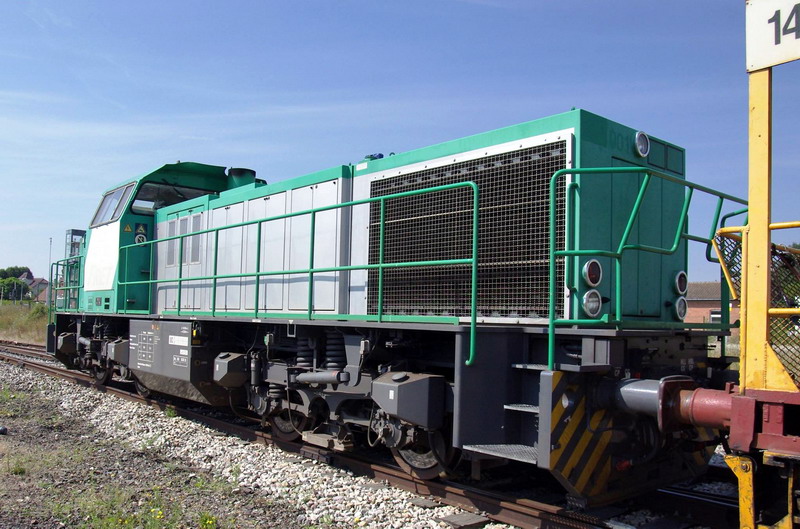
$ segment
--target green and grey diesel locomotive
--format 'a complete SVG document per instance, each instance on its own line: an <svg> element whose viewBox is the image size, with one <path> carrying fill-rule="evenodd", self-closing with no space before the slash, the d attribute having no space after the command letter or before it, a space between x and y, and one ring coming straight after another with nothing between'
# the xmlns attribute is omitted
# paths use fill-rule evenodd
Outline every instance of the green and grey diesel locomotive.
<svg viewBox="0 0 800 529"><path fill-rule="evenodd" d="M253 171L192 163L169 164L106 191L86 233L72 231L70 255L53 265L52 316L48 347L66 366L91 371L102 385L115 373L134 382L141 392L157 392L239 410L258 418L278 436L343 451L385 445L405 470L430 480L457 463L477 477L485 467L514 462L554 475L574 505L599 505L701 473L718 441L718 420L707 417L705 400L690 398L703 388L722 387L728 365L725 356L708 352L730 329L726 311L720 324L686 323L687 243L707 244L724 212L745 202L686 181L684 149L583 110L573 111L392 156L371 155L361 162L271 184L258 179ZM698 236L688 232L687 213L691 197L703 192L718 201L713 226Z"/></svg>

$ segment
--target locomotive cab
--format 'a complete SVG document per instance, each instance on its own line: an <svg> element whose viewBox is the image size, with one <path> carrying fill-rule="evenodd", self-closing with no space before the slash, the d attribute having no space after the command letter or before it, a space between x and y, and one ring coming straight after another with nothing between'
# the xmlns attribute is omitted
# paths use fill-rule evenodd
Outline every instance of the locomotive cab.
<svg viewBox="0 0 800 529"><path fill-rule="evenodd" d="M223 167L181 162L166 165L153 172L122 184L106 192L90 224L85 240L84 281L80 309L91 313L149 312L149 288L145 285L133 285L122 295L116 288L117 280L125 283L150 280L151 246L145 246L121 254L119 247L145 243L154 237L154 215L159 209L199 197L218 194L234 185L244 185L255 182L255 175L228 174Z"/></svg>

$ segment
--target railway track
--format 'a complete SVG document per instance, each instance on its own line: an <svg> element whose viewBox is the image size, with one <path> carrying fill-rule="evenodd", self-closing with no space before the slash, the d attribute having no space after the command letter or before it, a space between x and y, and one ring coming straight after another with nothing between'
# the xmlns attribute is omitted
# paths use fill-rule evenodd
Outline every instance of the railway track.
<svg viewBox="0 0 800 529"><path fill-rule="evenodd" d="M33 344L28 344L14 341L0 340L0 350L5 350L9 351L34 358L42 359L53 360L53 356L45 352L44 346Z"/></svg>
<svg viewBox="0 0 800 529"><path fill-rule="evenodd" d="M528 499L522 499L457 483L416 479L399 469L354 455L279 439L265 432L156 399L143 397L131 389L126 389L127 383L114 381L110 385L98 386L91 375L48 365L42 360L54 360L41 346L0 340L0 360L56 377L128 400L152 406L163 411L169 409L180 416L206 425L218 431L233 435L247 441L266 445L270 444L308 458L328 463L417 494L434 497L446 504L460 507L468 511L485 513L491 520L524 528L566 528L573 529L610 527L601 515L593 515L571 511L563 507ZM693 491L685 487L669 487L660 490L643 504L686 512L688 506L696 505L689 517L675 517L675 527L692 527L692 523L715 527L728 527L726 520L738 515L738 506L736 498Z"/></svg>

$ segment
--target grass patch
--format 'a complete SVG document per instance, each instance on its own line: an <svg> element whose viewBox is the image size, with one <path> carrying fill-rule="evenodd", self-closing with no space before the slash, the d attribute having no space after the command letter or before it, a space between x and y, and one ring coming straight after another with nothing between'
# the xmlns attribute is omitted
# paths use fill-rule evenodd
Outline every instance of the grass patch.
<svg viewBox="0 0 800 529"><path fill-rule="evenodd" d="M22 476L26 474L27 470L20 461L16 460L13 463L9 460L8 464L9 468L8 472L13 475Z"/></svg>
<svg viewBox="0 0 800 529"><path fill-rule="evenodd" d="M29 475L40 476L46 476L52 468L58 468L60 464L67 462L74 463L81 463L85 457L67 448L61 448L47 451L24 447L16 447L12 453L8 454L5 466L5 469L8 474L19 476Z"/></svg>
<svg viewBox="0 0 800 529"><path fill-rule="evenodd" d="M236 520L221 519L205 510L194 516L189 513L177 502L167 500L159 490L144 492L123 488L113 488L105 487L86 490L62 503L51 505L51 511L67 525L74 524L77 519L81 521L76 527L84 529L120 529L124 528L157 529L187 528L187 519L194 519L194 526L203 529L234 529Z"/></svg>
<svg viewBox="0 0 800 529"><path fill-rule="evenodd" d="M0 418L13 418L19 415L18 414L19 409L23 404L24 398L24 394L18 394L14 392L8 387L4 385L5 386L0 386Z"/></svg>
<svg viewBox="0 0 800 529"><path fill-rule="evenodd" d="M159 492L145 493L143 498L137 496L136 492L124 489L104 487L106 488L86 491L74 498L72 503L53 507L53 513L60 513L64 523L73 523L76 516L83 521L77 527L89 529L135 528L150 529L180 527L180 521L183 513L179 505L174 505L164 499Z"/></svg>
<svg viewBox="0 0 800 529"><path fill-rule="evenodd" d="M15 305L6 301L0 307L0 339L13 340L29 343L44 344L46 339L46 328L48 323L47 310L44 305L24 302Z"/></svg>
<svg viewBox="0 0 800 529"><path fill-rule="evenodd" d="M231 492L233 488L232 484L225 480L201 474L198 475L192 480L191 485L201 491L216 494L227 494Z"/></svg>
<svg viewBox="0 0 800 529"><path fill-rule="evenodd" d="M0 386L0 404L15 405L22 405L26 398L26 394L13 391L10 386L3 384L5 385Z"/></svg>

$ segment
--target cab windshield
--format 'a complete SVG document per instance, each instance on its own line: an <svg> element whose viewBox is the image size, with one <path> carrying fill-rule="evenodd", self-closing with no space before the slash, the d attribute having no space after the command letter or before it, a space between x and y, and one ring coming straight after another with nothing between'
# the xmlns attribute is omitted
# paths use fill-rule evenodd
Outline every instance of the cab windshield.
<svg viewBox="0 0 800 529"><path fill-rule="evenodd" d="M129 197L134 185L131 184L124 187L121 187L105 194L101 202L91 223L91 227L114 221L119 217L128 201Z"/></svg>
<svg viewBox="0 0 800 529"><path fill-rule="evenodd" d="M139 190L135 196L131 209L133 213L144 215L153 215L155 211L161 208L198 197L214 193L213 191L205 190L174 185L164 183L146 182Z"/></svg>

